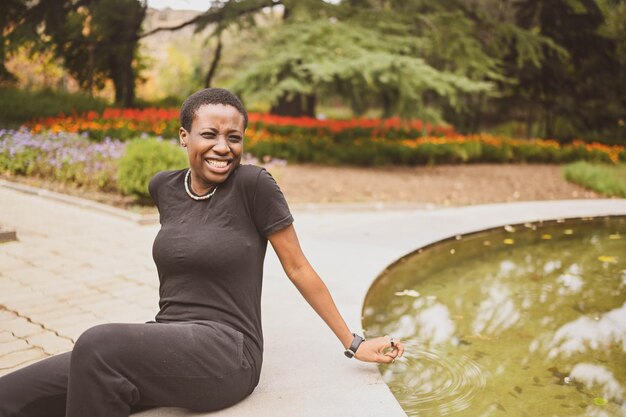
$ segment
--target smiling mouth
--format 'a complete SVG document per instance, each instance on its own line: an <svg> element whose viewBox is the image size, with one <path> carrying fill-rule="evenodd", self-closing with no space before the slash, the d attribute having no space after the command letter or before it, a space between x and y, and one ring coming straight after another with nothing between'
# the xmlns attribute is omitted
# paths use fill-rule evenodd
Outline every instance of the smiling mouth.
<svg viewBox="0 0 626 417"><path fill-rule="evenodd" d="M205 159L205 161L210 167L217 168L225 168L232 162L229 160L225 160L209 159Z"/></svg>

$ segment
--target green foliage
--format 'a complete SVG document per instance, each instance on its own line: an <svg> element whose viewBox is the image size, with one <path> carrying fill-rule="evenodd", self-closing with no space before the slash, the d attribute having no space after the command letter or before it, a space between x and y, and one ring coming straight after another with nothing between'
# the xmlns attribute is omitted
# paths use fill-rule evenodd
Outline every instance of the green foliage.
<svg viewBox="0 0 626 417"><path fill-rule="evenodd" d="M297 108L291 115L310 110L318 103L348 105L357 116L373 111L386 117L393 115L418 117L426 121L452 123L461 133L476 132L498 125L516 123L516 136L556 138L564 143L580 136L607 143L626 143L626 5L622 0L526 0L512 1L490 0L416 0L394 1L346 0L338 2L319 0L242 0L209 2L205 12L180 25L212 30L211 39L220 36L225 46L215 85L234 86L248 102L278 111L286 107ZM136 50L145 9L143 0L43 1L12 0L0 3L0 82L14 79L4 62L21 46L55 52L84 90L91 91L113 81L118 102L128 106L133 101L135 84L143 64ZM170 95L183 95L200 87L214 46L207 47L197 38L185 45L185 54L170 50L170 58L177 64L163 68L164 77L156 79L157 88Z"/></svg>
<svg viewBox="0 0 626 417"><path fill-rule="evenodd" d="M247 98L275 103L285 96L320 94L337 94L347 100L357 114L363 113L369 106L374 105L383 108L383 115L417 116L428 120L433 114L425 99L437 97L455 108L459 104L459 95L487 93L493 90L493 83L484 77L490 75L497 78L495 64L480 50L480 45L458 34L453 37L456 43L446 39L439 40L446 44L444 50L454 47L466 53L460 57L453 53L453 58L433 52L442 50L431 40L411 32L412 22L401 19L402 9L389 14L377 9L376 19L385 19L382 23L359 14L355 17L340 6L335 13L340 17L320 17L313 19L287 20L279 26L272 28L268 37L259 35L259 55L253 65L236 78L234 88ZM438 57L431 63L424 59L429 53ZM443 26L446 16L442 16L439 23Z"/></svg>
<svg viewBox="0 0 626 417"><path fill-rule="evenodd" d="M624 126L625 103L623 99L626 89L626 61L619 56L620 46L624 44L624 23L618 24L612 14L625 16L623 2L613 2L601 0L578 1L558 0L548 2L537 0L522 0L516 3L514 22L516 27L525 29L530 33L539 33L548 40L541 46L542 56L524 65L520 65L519 59L525 55L525 45L519 41L510 45L506 58L507 74L518 81L509 88L503 89L504 97L497 109L504 107L508 110L500 113L503 118L513 118L525 121L529 130L533 127L541 129L540 136L563 139L570 139L580 136L616 143L624 143L626 130Z"/></svg>
<svg viewBox="0 0 626 417"><path fill-rule="evenodd" d="M0 128L16 128L26 122L42 117L50 117L57 116L62 113L66 114L81 113L91 110L101 112L106 108L107 104L105 101L88 96L89 95L46 90L29 91L10 88L0 88Z"/></svg>
<svg viewBox="0 0 626 417"><path fill-rule="evenodd" d="M564 177L569 181L598 192L606 196L613 196L626 198L626 164L612 165L584 162L586 161L580 161L564 166L563 171Z"/></svg>
<svg viewBox="0 0 626 417"><path fill-rule="evenodd" d="M38 48L52 50L62 60L66 69L78 82L82 89L89 92L103 88L107 80L112 81L115 89L115 101L126 106L132 105L135 93L135 83L141 63L136 55L140 28L146 12L147 6L145 2L137 0L94 0L87 2L79 2L67 0L53 0L34 2L28 2L24 0L15 0L8 3L15 6L7 8L10 13L0 19L0 32L7 33L0 38L0 57L3 63L7 54L2 46L6 43L14 50L19 44L33 44Z"/></svg>
<svg viewBox="0 0 626 417"><path fill-rule="evenodd" d="M159 72L159 77L154 81L160 93L171 97L175 96L178 97L177 101L175 105L180 107L180 103L189 95L203 87L203 81L201 71L202 64L205 60L204 55L207 51L203 50L203 44L197 40L188 43L184 49L180 49L180 45L169 44L165 50L168 58Z"/></svg>
<svg viewBox="0 0 626 417"><path fill-rule="evenodd" d="M148 184L153 175L160 171L184 168L187 164L187 157L180 147L170 142L153 139L136 139L127 144L125 153L119 161L118 170L118 181L119 187L123 194L135 197L137 200L145 202L149 200Z"/></svg>

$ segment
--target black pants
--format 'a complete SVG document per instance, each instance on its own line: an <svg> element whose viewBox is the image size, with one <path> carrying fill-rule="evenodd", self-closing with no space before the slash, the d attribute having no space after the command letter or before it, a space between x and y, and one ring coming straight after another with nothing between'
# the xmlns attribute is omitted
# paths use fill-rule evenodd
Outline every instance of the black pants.
<svg viewBox="0 0 626 417"><path fill-rule="evenodd" d="M260 363L245 345L243 334L223 324L212 322L192 323L106 324L93 327L82 334L76 342L73 351L51 357L6 375L0 378L0 417L114 417L129 416L134 406L175 406L201 411L212 411L233 405L251 393L258 381Z"/></svg>

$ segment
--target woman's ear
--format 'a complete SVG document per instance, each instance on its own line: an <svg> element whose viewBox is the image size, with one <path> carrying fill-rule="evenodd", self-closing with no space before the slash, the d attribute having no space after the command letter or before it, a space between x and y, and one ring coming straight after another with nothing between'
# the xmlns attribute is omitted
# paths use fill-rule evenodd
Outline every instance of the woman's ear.
<svg viewBox="0 0 626 417"><path fill-rule="evenodd" d="M183 147L187 147L188 136L189 136L187 131L182 127L180 127L179 132L179 137L180 145Z"/></svg>

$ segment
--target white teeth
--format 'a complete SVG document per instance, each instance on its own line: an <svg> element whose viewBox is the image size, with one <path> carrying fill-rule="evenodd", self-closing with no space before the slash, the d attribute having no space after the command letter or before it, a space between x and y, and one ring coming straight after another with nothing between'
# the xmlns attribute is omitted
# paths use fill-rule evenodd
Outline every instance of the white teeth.
<svg viewBox="0 0 626 417"><path fill-rule="evenodd" d="M219 168L223 168L227 166L228 164L228 162L227 161L219 160L220 161L216 160L206 159L207 163L211 166Z"/></svg>

